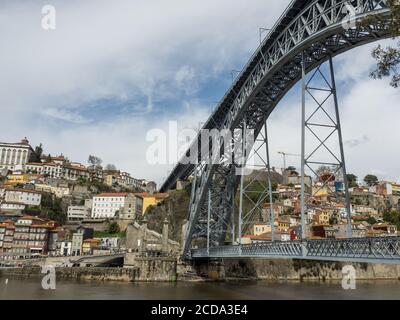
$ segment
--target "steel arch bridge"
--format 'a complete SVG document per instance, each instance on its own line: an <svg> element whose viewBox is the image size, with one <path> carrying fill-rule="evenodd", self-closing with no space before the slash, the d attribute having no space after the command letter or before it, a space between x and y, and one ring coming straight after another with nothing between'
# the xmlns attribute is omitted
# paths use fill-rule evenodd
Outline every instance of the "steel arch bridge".
<svg viewBox="0 0 400 320"><path fill-rule="evenodd" d="M269 170L268 143L266 121L279 102L298 81L303 79L303 111L304 109L304 94L309 89L304 80L306 74L328 61L331 67L330 93L334 96L337 112L337 98L332 63L332 57L361 45L385 38L390 37L389 26L390 10L385 0L293 0L262 42L201 129L240 131L242 140L246 140L246 130L253 130L256 137L261 137L267 146L267 166ZM195 164L182 160L176 165L163 184L160 191L166 191L173 188L178 180L193 176L192 189L184 249L184 255L191 258L214 257L272 257L318 259L322 260L400 262L399 238L369 238L361 239L351 238L351 226L349 227L348 240L306 240L303 233L303 240L287 242L273 241L264 244L223 246L231 231L234 236L234 200L238 189L243 190L243 179L236 174L238 167L244 168L245 163L237 165L227 162L222 157L218 163L211 162L200 154ZM339 116L338 112L333 128L338 131L341 153L338 164L345 178L346 175ZM302 149L302 232L304 232L304 167L308 164ZM192 250L194 239L204 239L207 238L207 248ZM190 156L192 148L201 145L200 133L182 159ZM303 130L310 124L302 118ZM242 217L239 215L237 228L241 228ZM347 196L347 180L343 178ZM351 217L348 209L348 219L350 225ZM301 141L304 145L304 131ZM245 151L244 158L249 157ZM271 198L271 187L268 192ZM265 132L261 131L265 124Z"/></svg>

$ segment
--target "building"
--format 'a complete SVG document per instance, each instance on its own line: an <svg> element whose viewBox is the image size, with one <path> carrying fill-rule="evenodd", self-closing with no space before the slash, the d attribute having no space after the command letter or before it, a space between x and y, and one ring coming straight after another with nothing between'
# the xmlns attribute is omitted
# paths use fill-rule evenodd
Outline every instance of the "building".
<svg viewBox="0 0 400 320"><path fill-rule="evenodd" d="M26 207L25 204L17 202L1 202L0 207L0 212L5 213L21 213L25 208Z"/></svg>
<svg viewBox="0 0 400 320"><path fill-rule="evenodd" d="M156 205L164 200L169 197L168 193L150 193L145 192L141 193L135 193L134 195L138 197L142 198L143 203L142 208L142 214L143 216L146 212L147 208L153 205Z"/></svg>
<svg viewBox="0 0 400 320"><path fill-rule="evenodd" d="M389 196L390 195L396 196L400 196L400 185L395 183L389 182L383 181L385 182L380 182L376 187L376 193L379 195Z"/></svg>
<svg viewBox="0 0 400 320"><path fill-rule="evenodd" d="M128 194L123 209L118 212L118 218L121 219L129 220L133 220L141 216L143 211L143 198L135 195L133 194Z"/></svg>
<svg viewBox="0 0 400 320"><path fill-rule="evenodd" d="M73 233L72 237L71 246L71 254L74 256L80 256L82 252L83 237L84 235L82 231L76 231L78 232Z"/></svg>
<svg viewBox="0 0 400 320"><path fill-rule="evenodd" d="M96 219L99 218L114 218L117 212L120 212L124 207L129 193L103 193L93 197L92 210L91 216Z"/></svg>
<svg viewBox="0 0 400 320"><path fill-rule="evenodd" d="M281 218L280 220L279 218L278 225L278 231L282 233L286 233L289 229L290 225L290 223L289 219L285 219Z"/></svg>
<svg viewBox="0 0 400 320"><path fill-rule="evenodd" d="M397 236L397 227L396 225L392 225L388 223L377 223L372 226L372 230L378 231L379 230L384 232L386 236Z"/></svg>
<svg viewBox="0 0 400 320"><path fill-rule="evenodd" d="M46 255L48 253L49 243L49 232L57 227L57 225L54 221L46 220L30 216L24 216L17 219L15 223L9 219L1 224L0 225L0 260L6 260L28 258L34 256Z"/></svg>
<svg viewBox="0 0 400 320"><path fill-rule="evenodd" d="M320 209L315 209L315 223L318 224L327 225L329 224L331 215L329 211L328 210Z"/></svg>
<svg viewBox="0 0 400 320"><path fill-rule="evenodd" d="M272 206L274 214L274 220L276 221L280 218L278 217L284 214L284 206L281 205L276 203L273 203ZM268 222L270 221L270 209L271 207L269 203L265 203L264 202L262 211L263 221Z"/></svg>
<svg viewBox="0 0 400 320"><path fill-rule="evenodd" d="M27 206L40 206L42 194L39 192L34 190L24 189L6 189L5 194L5 202L21 203Z"/></svg>
<svg viewBox="0 0 400 320"><path fill-rule="evenodd" d="M67 179L65 180L70 180L75 181L79 179L85 179L89 180L91 176L91 175L87 168L80 164L74 163L69 163L64 165L63 178Z"/></svg>
<svg viewBox="0 0 400 320"><path fill-rule="evenodd" d="M15 227L13 221L9 220L7 220L0 224L0 260L3 260L12 259L12 249L13 244Z"/></svg>
<svg viewBox="0 0 400 320"><path fill-rule="evenodd" d="M0 143L0 169L7 169L11 170L22 169L25 164L28 163L32 153L33 153L33 150L29 143L29 141L25 138L18 143Z"/></svg>
<svg viewBox="0 0 400 320"><path fill-rule="evenodd" d="M253 235L258 236L265 233L273 231L270 224L255 224L253 227Z"/></svg>
<svg viewBox="0 0 400 320"><path fill-rule="evenodd" d="M98 239L87 239L83 241L82 248L82 254L87 255L92 255L94 251L95 250L100 248L100 240Z"/></svg>
<svg viewBox="0 0 400 320"><path fill-rule="evenodd" d="M71 254L74 256L78 256L82 254L82 248L84 241L84 240L93 238L93 229L79 227L75 233L73 233L72 237L71 250Z"/></svg>
<svg viewBox="0 0 400 320"><path fill-rule="evenodd" d="M7 177L7 182L6 180L5 185L14 186L19 184L23 185L28 183L41 177L40 175L26 174L9 174Z"/></svg>
<svg viewBox="0 0 400 320"><path fill-rule="evenodd" d="M90 217L90 212L88 208L89 207L83 206L68 206L67 213L67 217L68 221L81 221L89 217Z"/></svg>
<svg viewBox="0 0 400 320"><path fill-rule="evenodd" d="M57 163L49 162L50 163L46 162L47 163L27 163L25 166L25 172L30 173L34 173L43 175L46 177L54 178L58 179L62 177L64 172L62 165L61 165Z"/></svg>

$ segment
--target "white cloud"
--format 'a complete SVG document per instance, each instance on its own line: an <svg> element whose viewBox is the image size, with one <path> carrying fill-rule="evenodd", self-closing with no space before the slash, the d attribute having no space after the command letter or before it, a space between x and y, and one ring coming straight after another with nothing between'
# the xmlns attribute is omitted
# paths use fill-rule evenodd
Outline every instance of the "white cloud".
<svg viewBox="0 0 400 320"><path fill-rule="evenodd" d="M180 120L180 126L197 128L200 121L205 121L211 107L200 102L204 100L202 90L210 81L229 82L230 70L242 68L258 44L258 27L271 27L289 2L256 0L236 1L227 0L211 1L164 0L141 1L122 0L114 2L104 0L72 1L51 1L57 11L57 29L51 33L40 28L41 6L48 2L7 1L0 4L0 35L2 42L0 53L0 109L1 125L0 140L11 141L27 136L33 144L43 143L47 152L56 153L63 152L73 160L85 162L89 154L97 154L107 163L112 163L136 176L161 181L167 174L168 166L148 166L145 160L146 132L152 128L167 128L168 120ZM339 96L343 118L344 139L354 146L346 148L349 170L360 175L377 170L394 179L399 171L397 146L400 140L395 133L399 96L398 91L389 88L386 81L374 81L367 78L373 63L369 53L371 46L365 46L335 59L338 82L347 84ZM272 115L270 122L272 162L280 167L283 159L275 151L300 152L300 99L295 87L291 95L286 98ZM294 157L288 160L294 163L298 160ZM222 90L217 99L224 95Z"/></svg>
<svg viewBox="0 0 400 320"><path fill-rule="evenodd" d="M13 141L27 135L33 144L43 143L47 152L63 152L78 161L85 161L88 154L93 153L140 177L160 180L165 173L164 169L147 167L144 158L146 144L144 140L145 134L151 127L164 127L168 119L182 119L181 123L197 128L198 122L205 120L210 107L197 102L196 92L210 79L215 79L244 64L257 44L259 26L269 26L270 21L275 21L289 1L278 1L272 6L261 0L239 1L222 0L218 1L157 0L149 1L122 0L117 2L103 0L73 1L58 1L50 1L56 7L57 19L56 30L49 32L41 28L41 7L48 2L7 1L0 4L0 35L3 44L0 53L0 111L2 123L0 140Z"/></svg>
<svg viewBox="0 0 400 320"><path fill-rule="evenodd" d="M377 43L355 49L335 58L334 62L338 87L338 95L342 126L343 138L345 142L345 154L348 172L355 173L361 180L366 174L373 173L378 175L382 179L400 181L400 173L399 152L400 138L396 131L400 117L400 109L397 104L400 99L400 90L390 87L388 80L374 80L369 77L369 73L374 67L374 61L370 54L371 50ZM291 91L289 95L279 105L269 121L270 128L272 164L280 168L283 164L282 156L278 155L277 150L300 155L301 111L300 88L296 86ZM300 168L300 157L288 156L288 165L294 165ZM384 46L392 41L383 41Z"/></svg>

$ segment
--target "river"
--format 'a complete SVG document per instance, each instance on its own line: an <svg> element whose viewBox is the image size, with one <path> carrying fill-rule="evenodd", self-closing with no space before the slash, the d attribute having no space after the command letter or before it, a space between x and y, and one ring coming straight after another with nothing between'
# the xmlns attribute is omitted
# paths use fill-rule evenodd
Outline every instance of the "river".
<svg viewBox="0 0 400 320"><path fill-rule="evenodd" d="M211 300L220 299L254 300L267 299L386 299L400 299L400 281L359 281L355 290L343 290L340 282L319 283L315 282L277 282L255 281L231 282L207 282L193 283L189 282L169 283L134 283L112 282L101 282L70 280L57 281L55 290L42 290L40 278L32 278L26 279L1 277L0 282L0 299L93 299L97 300L112 299L127 299L142 300L165 299L177 300L186 299Z"/></svg>

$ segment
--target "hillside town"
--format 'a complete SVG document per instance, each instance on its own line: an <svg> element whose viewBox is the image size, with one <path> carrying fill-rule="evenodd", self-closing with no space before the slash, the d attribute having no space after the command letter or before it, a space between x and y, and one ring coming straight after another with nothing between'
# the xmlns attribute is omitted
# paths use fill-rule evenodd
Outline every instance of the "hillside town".
<svg viewBox="0 0 400 320"><path fill-rule="evenodd" d="M158 194L156 183L133 177L129 173L120 171L113 165L102 166L99 157L89 156L88 165L71 161L63 154L55 156L44 154L41 146L33 148L25 138L17 143L0 143L0 260L4 261L46 256L50 257L90 255L107 252L133 251L148 255L159 255L178 254L185 221L173 217L170 212L169 218L154 218L152 224L158 227L158 231L147 229L147 215L173 196L173 192ZM360 183L354 175L349 175L353 237L397 236L399 227L400 197L400 184L388 181L378 181L377 177L369 175ZM300 175L293 166L278 171L273 168L272 179L274 184L273 203L274 222L270 221L270 203L263 203L261 213L245 226L240 243L247 244L271 241L274 228L274 241L300 240ZM342 193L343 186L331 175L322 175L317 182L306 176L306 184L309 195L306 216L306 235L307 239L346 238L347 216ZM168 229L169 223L182 232L171 239ZM175 200L175 206L168 211L180 209L187 211L186 204ZM182 191L190 185L190 181L179 181L176 188ZM188 198L189 193L182 193Z"/></svg>
<svg viewBox="0 0 400 320"><path fill-rule="evenodd" d="M379 181L373 174L365 177L363 183L358 182L356 176L349 174L349 180L350 207L352 226L352 237L398 236L399 219L400 211L400 184L387 181ZM346 238L347 214L343 193L343 183L338 183L331 173L321 175L317 181L312 181L311 177L306 177L306 185L308 193L305 221L306 228L305 233L307 239L320 239L329 238L342 239ZM300 221L301 205L300 199L301 185L301 177L294 167L289 167L279 176L274 195L276 200L272 205L274 217L275 240L285 241L301 239ZM269 220L271 207L270 203L264 203L260 223L253 224L249 229L242 242L247 243L271 240L272 226Z"/></svg>
<svg viewBox="0 0 400 320"><path fill-rule="evenodd" d="M47 256L75 256L91 254L96 250L121 250L121 246L125 247L123 242L128 224L143 216L149 206L157 204L169 195L156 193L157 186L155 182L132 177L129 173L117 170L114 165L101 166L101 160L94 156L89 156L88 165L71 161L64 155L44 155L41 145L33 149L26 138L17 143L0 143L0 260L11 260Z"/></svg>

